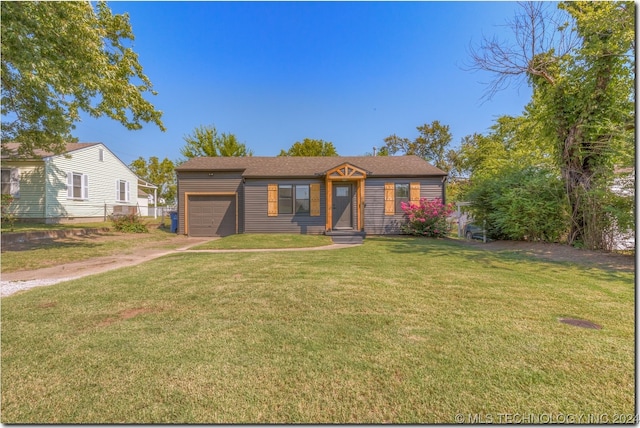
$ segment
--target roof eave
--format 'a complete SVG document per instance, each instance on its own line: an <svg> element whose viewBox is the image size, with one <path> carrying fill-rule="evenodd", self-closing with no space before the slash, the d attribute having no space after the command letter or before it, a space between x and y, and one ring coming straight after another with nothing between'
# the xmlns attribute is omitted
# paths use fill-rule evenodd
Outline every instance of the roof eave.
<svg viewBox="0 0 640 428"><path fill-rule="evenodd" d="M246 170L246 168L224 168L190 167L185 168L183 167L177 167L173 171L180 172L241 172Z"/></svg>
<svg viewBox="0 0 640 428"><path fill-rule="evenodd" d="M244 178L251 179L321 179L323 176L315 175L303 175L281 174L259 175L254 175L250 174L248 175L243 175Z"/></svg>

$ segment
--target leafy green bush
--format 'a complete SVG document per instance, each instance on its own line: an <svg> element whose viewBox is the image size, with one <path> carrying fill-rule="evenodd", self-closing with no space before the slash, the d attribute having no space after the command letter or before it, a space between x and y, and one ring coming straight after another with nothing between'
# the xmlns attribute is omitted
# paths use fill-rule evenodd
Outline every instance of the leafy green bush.
<svg viewBox="0 0 640 428"><path fill-rule="evenodd" d="M561 179L551 171L542 168L529 167L529 168L508 170L474 183L467 196L472 203L471 210L476 222L481 223L485 220L488 235L494 239L501 239L558 242L565 236L569 228L568 206L565 197Z"/></svg>
<svg viewBox="0 0 640 428"><path fill-rule="evenodd" d="M147 224L143 223L139 215L134 214L122 215L114 215L109 216L115 230L120 232L131 233L148 233L148 229Z"/></svg>
<svg viewBox="0 0 640 428"><path fill-rule="evenodd" d="M13 196L9 194L1 194L1 203L0 207L1 211L1 220L3 224L9 224L9 231L14 231L14 226L16 219L15 214L10 211L10 207L14 200Z"/></svg>

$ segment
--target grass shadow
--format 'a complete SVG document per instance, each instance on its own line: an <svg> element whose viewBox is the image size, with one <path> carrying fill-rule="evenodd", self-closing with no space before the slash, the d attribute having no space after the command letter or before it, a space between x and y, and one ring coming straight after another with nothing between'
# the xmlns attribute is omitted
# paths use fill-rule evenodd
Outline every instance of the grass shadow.
<svg viewBox="0 0 640 428"><path fill-rule="evenodd" d="M531 266L537 265L539 270L549 269L550 264L561 268L576 267L588 274L606 280L627 278L630 273L635 273L635 267L631 269L612 265L608 263L591 259L586 257L578 260L554 260L553 255L545 256L528 253L526 249L490 249L477 244L469 244L468 242L455 239L442 239L402 236L382 237L367 238L383 243L388 246L390 252L402 254L414 254L419 251L427 254L430 258L450 256L454 252L475 263L479 263L485 267L496 267L497 262L501 263L500 269L517 270L518 264L525 263Z"/></svg>
<svg viewBox="0 0 640 428"><path fill-rule="evenodd" d="M106 236L116 236L113 234L103 234L99 235L93 234L76 237L72 237L57 239L59 238L45 238L23 242L13 243L9 245L4 245L2 249L2 253L24 252L26 251L64 249L77 248L84 248L89 249L98 247L102 244L97 240Z"/></svg>

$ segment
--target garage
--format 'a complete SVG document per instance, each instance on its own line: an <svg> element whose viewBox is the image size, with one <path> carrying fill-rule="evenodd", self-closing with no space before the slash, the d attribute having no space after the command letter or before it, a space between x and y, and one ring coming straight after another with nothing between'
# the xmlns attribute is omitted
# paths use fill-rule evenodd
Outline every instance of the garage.
<svg viewBox="0 0 640 428"><path fill-rule="evenodd" d="M188 235L196 237L210 237L231 235L237 233L236 206L236 199L235 195L188 195L188 202L187 213L188 221Z"/></svg>

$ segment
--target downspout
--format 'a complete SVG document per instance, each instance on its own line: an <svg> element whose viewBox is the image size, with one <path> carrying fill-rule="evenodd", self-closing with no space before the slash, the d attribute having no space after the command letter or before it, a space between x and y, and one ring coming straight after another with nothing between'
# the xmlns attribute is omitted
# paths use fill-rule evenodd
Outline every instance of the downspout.
<svg viewBox="0 0 640 428"><path fill-rule="evenodd" d="M442 201L443 205L446 205L446 188L445 184L448 178L448 175L442 177Z"/></svg>
<svg viewBox="0 0 640 428"><path fill-rule="evenodd" d="M180 202L181 200L180 189L180 185L179 174L178 172L174 170L175 175L176 179L176 186L175 203L176 211L178 218L178 223L177 227L176 234L180 234L180 228L183 227L184 229L184 224L183 226L184 221L184 219L182 223L179 221L181 212L185 210L183 206L181 210L181 206ZM163 212L164 214L164 209Z"/></svg>

